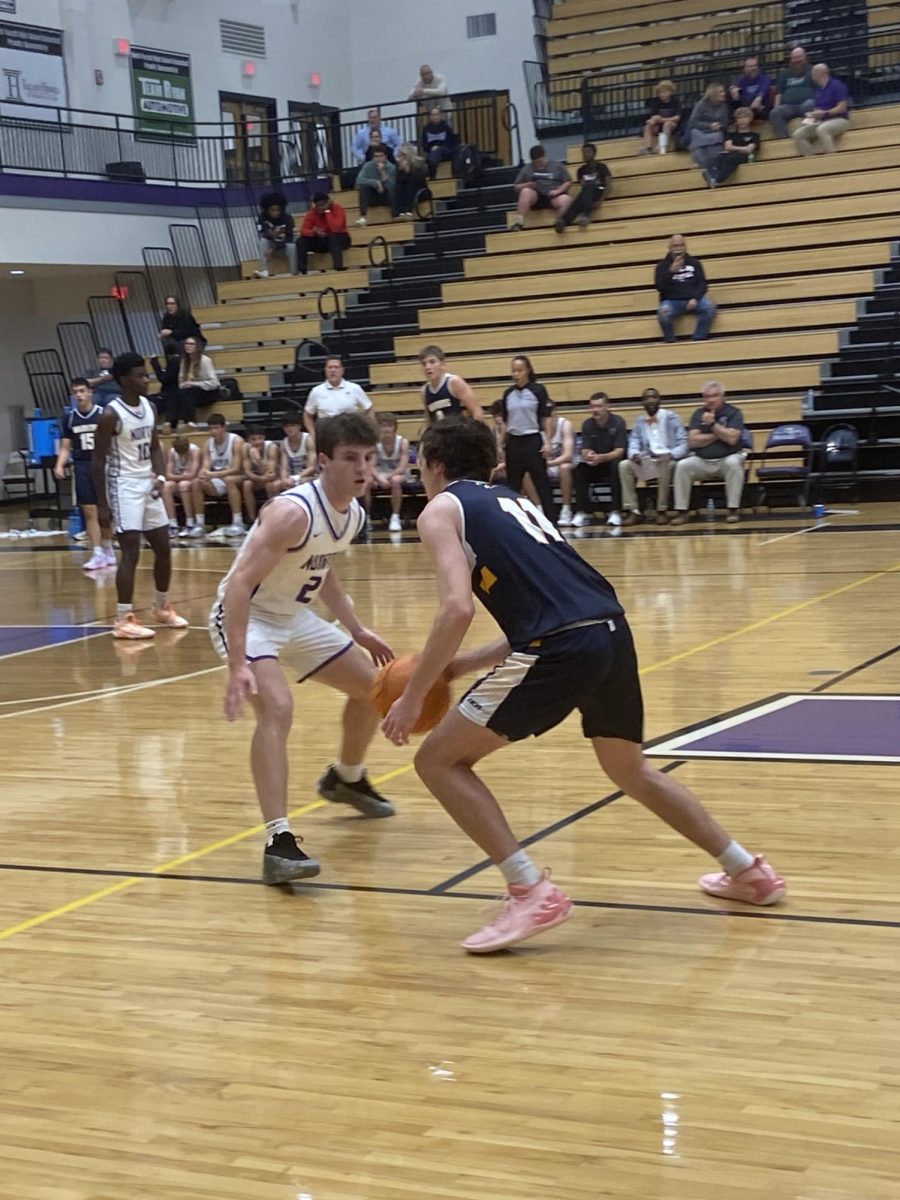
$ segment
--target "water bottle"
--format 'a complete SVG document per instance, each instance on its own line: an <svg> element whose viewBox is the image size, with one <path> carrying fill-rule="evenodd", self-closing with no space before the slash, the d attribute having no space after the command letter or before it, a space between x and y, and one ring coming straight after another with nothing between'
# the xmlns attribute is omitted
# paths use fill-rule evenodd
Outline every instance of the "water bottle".
<svg viewBox="0 0 900 1200"><path fill-rule="evenodd" d="M752 164L756 162L756 153L751 153L748 157L748 162Z"/></svg>
<svg viewBox="0 0 900 1200"><path fill-rule="evenodd" d="M813 388L809 388L805 394L802 403L801 410L804 417L811 415L814 411L815 407L815 393Z"/></svg>
<svg viewBox="0 0 900 1200"><path fill-rule="evenodd" d="M42 409L39 407L35 407L33 411L33 415L34 419L42 419Z"/></svg>
<svg viewBox="0 0 900 1200"><path fill-rule="evenodd" d="M710 495L705 507L705 515L707 520L715 520L715 503L712 497Z"/></svg>
<svg viewBox="0 0 900 1200"><path fill-rule="evenodd" d="M669 136L667 132L664 131L659 134L658 145L659 154L666 154L668 148Z"/></svg>

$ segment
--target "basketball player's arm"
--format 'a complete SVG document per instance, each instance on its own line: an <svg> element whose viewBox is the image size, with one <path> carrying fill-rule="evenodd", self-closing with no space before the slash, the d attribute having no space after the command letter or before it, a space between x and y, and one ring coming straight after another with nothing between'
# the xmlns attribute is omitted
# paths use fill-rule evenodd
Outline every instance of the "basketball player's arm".
<svg viewBox="0 0 900 1200"><path fill-rule="evenodd" d="M151 437L150 454L153 471L158 481L160 477L165 478L166 474L166 466L165 459L155 424L157 414L154 406L154 429Z"/></svg>
<svg viewBox="0 0 900 1200"><path fill-rule="evenodd" d="M260 478L262 482L273 482L278 476L279 463L277 446L273 445L269 447L264 460L265 469Z"/></svg>
<svg viewBox="0 0 900 1200"><path fill-rule="evenodd" d="M102 415L97 427L94 450L92 456L92 472L98 504L98 517L101 525L109 526L111 520L107 488L106 465L111 442L115 432L118 419L114 410L107 408Z"/></svg>
<svg viewBox="0 0 900 1200"><path fill-rule="evenodd" d="M231 465L223 471L216 473L223 478L231 478L243 476L244 470L245 443L242 438L236 437L234 443Z"/></svg>
<svg viewBox="0 0 900 1200"><path fill-rule="evenodd" d="M448 386L451 393L465 408L472 419L483 422L485 418L482 407L469 383L461 377L453 375L448 382Z"/></svg>
<svg viewBox="0 0 900 1200"><path fill-rule="evenodd" d="M72 443L69 438L63 437L60 442L60 446L54 469L54 475L57 480L62 480L64 477L65 469L70 457Z"/></svg>
<svg viewBox="0 0 900 1200"><path fill-rule="evenodd" d="M186 481L192 481L198 476L202 460L202 454L199 448L192 444L189 453L189 459L187 468L184 474L180 478Z"/></svg>
<svg viewBox="0 0 900 1200"><path fill-rule="evenodd" d="M450 663L445 672L446 678L451 681L463 675L490 670L504 661L511 651L510 644L504 636L488 644L458 653Z"/></svg>
<svg viewBox="0 0 900 1200"><path fill-rule="evenodd" d="M226 686L224 711L227 719L232 722L240 716L248 698L257 693L256 679L251 666L246 660L246 641L252 596L255 590L275 568L289 550L302 542L307 532L310 518L307 512L295 505L285 503L266 507L261 513L257 530L252 540L247 542L226 586L223 598L225 640L227 645L229 674Z"/></svg>
<svg viewBox="0 0 900 1200"><path fill-rule="evenodd" d="M424 510L417 523L421 540L431 558L438 586L439 607L418 662L402 695L392 706L382 724L382 729L388 739L397 745L407 744L411 730L419 717L426 695L442 676L455 657L474 616L470 567L462 546L459 509L449 496L437 496Z"/></svg>
<svg viewBox="0 0 900 1200"><path fill-rule="evenodd" d="M380 666L394 658L394 654L389 645L374 632L361 624L357 616L353 605L346 593L333 567L319 591L320 598L332 614L345 628L353 640L370 654L375 664Z"/></svg>

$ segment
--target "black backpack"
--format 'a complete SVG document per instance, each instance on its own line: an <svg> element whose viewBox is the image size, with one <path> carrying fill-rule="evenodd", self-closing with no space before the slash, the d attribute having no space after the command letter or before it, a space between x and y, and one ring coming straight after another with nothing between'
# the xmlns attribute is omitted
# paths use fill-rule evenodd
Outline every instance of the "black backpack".
<svg viewBox="0 0 900 1200"><path fill-rule="evenodd" d="M457 178L466 182L472 181L481 176L483 169L481 152L475 144L462 144L456 150L453 157L453 173Z"/></svg>

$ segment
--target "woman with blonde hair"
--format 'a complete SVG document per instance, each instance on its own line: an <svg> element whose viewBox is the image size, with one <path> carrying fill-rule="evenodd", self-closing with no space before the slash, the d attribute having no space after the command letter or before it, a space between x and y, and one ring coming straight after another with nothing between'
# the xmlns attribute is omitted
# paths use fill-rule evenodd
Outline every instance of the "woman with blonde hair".
<svg viewBox="0 0 900 1200"><path fill-rule="evenodd" d="M703 97L694 107L688 122L686 143L697 166L705 172L722 151L725 140L725 132L731 123L731 110L723 83L714 82L707 87Z"/></svg>
<svg viewBox="0 0 900 1200"><path fill-rule="evenodd" d="M178 423L185 422L192 427L197 427L195 422L196 408L210 404L217 397L220 390L219 380L210 357L203 353L203 344L198 338L190 337L184 340L178 377Z"/></svg>
<svg viewBox="0 0 900 1200"><path fill-rule="evenodd" d="M416 146L409 141L396 148L395 159L397 170L395 200L396 215L401 218L411 219L414 215L416 197L420 190L426 186L427 167L424 158L420 155Z"/></svg>

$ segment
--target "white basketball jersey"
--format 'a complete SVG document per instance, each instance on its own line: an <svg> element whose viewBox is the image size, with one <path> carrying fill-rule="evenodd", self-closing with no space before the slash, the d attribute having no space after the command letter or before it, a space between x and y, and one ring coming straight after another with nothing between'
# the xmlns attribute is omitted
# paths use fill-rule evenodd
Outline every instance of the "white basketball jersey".
<svg viewBox="0 0 900 1200"><path fill-rule="evenodd" d="M381 440L376 445L376 468L381 474L392 473L396 470L405 447L403 438L396 434L394 441L392 454L387 453Z"/></svg>
<svg viewBox="0 0 900 1200"><path fill-rule="evenodd" d="M253 446L248 445L245 457L245 461L251 474L261 476L269 469L270 463L269 453L273 444L270 440L265 440L258 453Z"/></svg>
<svg viewBox="0 0 900 1200"><path fill-rule="evenodd" d="M178 454L173 447L169 452L169 472L173 475L180 476L186 473L189 468L191 461L191 450L183 455Z"/></svg>
<svg viewBox="0 0 900 1200"><path fill-rule="evenodd" d="M228 469L232 466L234 453L234 443L237 435L229 433L221 445L217 444L214 438L210 437L207 442L207 449L210 459L210 469L216 471L223 471Z"/></svg>
<svg viewBox="0 0 900 1200"><path fill-rule="evenodd" d="M292 488L267 504L265 510L269 520L277 510L276 506L293 503L308 513L310 520L308 531L301 544L289 550L266 579L258 586L251 599L251 613L290 618L297 612L297 606L309 604L326 579L333 558L347 549L364 524L365 512L357 500L353 499L346 513L339 513L329 504L318 481L311 481ZM261 528L258 520L252 527L228 573L219 585L218 599L223 602L226 585Z"/></svg>
<svg viewBox="0 0 900 1200"><path fill-rule="evenodd" d="M299 475L308 467L308 449L309 435L304 431L300 437L300 443L299 448L292 447L287 437L281 441L281 450L287 465L287 474L292 475Z"/></svg>
<svg viewBox="0 0 900 1200"><path fill-rule="evenodd" d="M151 445L155 427L155 411L151 403L145 398L141 398L138 408L132 408L120 397L114 397L107 406L107 410L112 408L117 417L116 433L111 440L107 464L107 477L114 479L120 478L151 479L154 474L151 458Z"/></svg>
<svg viewBox="0 0 900 1200"><path fill-rule="evenodd" d="M554 421L551 434L550 446L552 457L556 458L563 454L563 423L565 418L561 417L557 417Z"/></svg>

